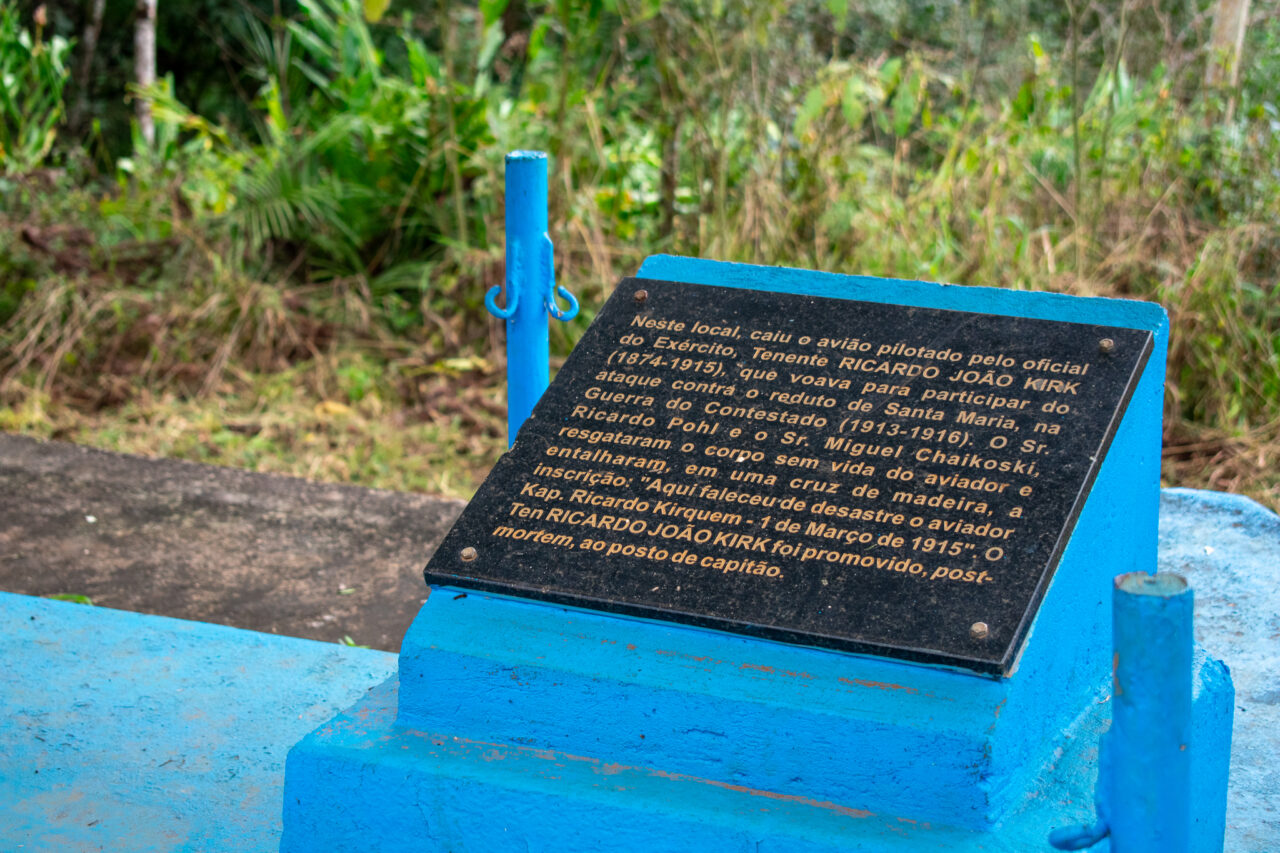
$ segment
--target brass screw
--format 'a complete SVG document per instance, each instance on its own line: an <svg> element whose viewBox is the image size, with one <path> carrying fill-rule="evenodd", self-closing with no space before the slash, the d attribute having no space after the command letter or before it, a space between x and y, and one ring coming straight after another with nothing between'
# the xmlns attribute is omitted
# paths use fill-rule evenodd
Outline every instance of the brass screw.
<svg viewBox="0 0 1280 853"><path fill-rule="evenodd" d="M1103 338L1099 344L1099 348L1102 353L1111 353L1115 348L1115 341L1109 338Z"/></svg>
<svg viewBox="0 0 1280 853"><path fill-rule="evenodd" d="M987 638L989 634L989 626L984 622L976 622L971 626L969 634L972 639L979 640Z"/></svg>
<svg viewBox="0 0 1280 853"><path fill-rule="evenodd" d="M643 305L646 301L648 297L647 290L641 289L634 292L634 299L638 305Z"/></svg>
<svg viewBox="0 0 1280 853"><path fill-rule="evenodd" d="M468 546L463 548L460 555L463 562L471 562L477 559L478 553L474 547Z"/></svg>

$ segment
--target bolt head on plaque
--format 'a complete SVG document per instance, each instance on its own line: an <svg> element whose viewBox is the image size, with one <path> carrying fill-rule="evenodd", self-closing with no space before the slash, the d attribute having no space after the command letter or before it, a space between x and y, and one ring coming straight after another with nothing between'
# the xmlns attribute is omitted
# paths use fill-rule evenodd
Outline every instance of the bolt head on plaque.
<svg viewBox="0 0 1280 853"><path fill-rule="evenodd" d="M648 292L643 289L637 289L634 294L634 299L637 305L644 305L648 298Z"/></svg>
<svg viewBox="0 0 1280 853"><path fill-rule="evenodd" d="M984 622L979 621L970 626L970 637L976 640L981 640L986 639L989 635L989 626Z"/></svg>
<svg viewBox="0 0 1280 853"><path fill-rule="evenodd" d="M460 553L460 557L463 562L472 562L476 560L478 556L477 550L474 547L468 546L462 549Z"/></svg>

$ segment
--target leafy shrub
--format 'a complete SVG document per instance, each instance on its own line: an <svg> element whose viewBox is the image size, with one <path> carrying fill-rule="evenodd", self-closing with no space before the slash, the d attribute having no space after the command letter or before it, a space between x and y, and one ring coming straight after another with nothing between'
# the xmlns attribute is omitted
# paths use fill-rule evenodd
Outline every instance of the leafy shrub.
<svg viewBox="0 0 1280 853"><path fill-rule="evenodd" d="M52 150L57 134L57 126L64 114L63 91L69 75L66 62L71 46L69 40L56 35L45 41L39 24L34 35L22 25L18 11L9 1L0 4L0 167L7 174L28 172L42 165Z"/></svg>
<svg viewBox="0 0 1280 853"><path fill-rule="evenodd" d="M481 172L475 162L492 144L483 100L445 75L441 61L407 25L397 29L386 48L377 46L359 0L303 0L303 17L273 32L250 18L245 25L244 43L257 57L261 85L254 102L258 112L256 139L195 114L174 98L172 82L162 81L152 92L161 139L157 153L126 159L130 186L172 184L180 191L186 210L198 217L222 254L237 261L250 276L269 278L283 270L293 279L340 282L365 298L391 328L400 331L424 321L419 304L430 285L432 262L444 247L485 241L483 218L464 201L467 182ZM140 222L158 218L144 211L133 212ZM138 198L157 197L158 193L142 191Z"/></svg>

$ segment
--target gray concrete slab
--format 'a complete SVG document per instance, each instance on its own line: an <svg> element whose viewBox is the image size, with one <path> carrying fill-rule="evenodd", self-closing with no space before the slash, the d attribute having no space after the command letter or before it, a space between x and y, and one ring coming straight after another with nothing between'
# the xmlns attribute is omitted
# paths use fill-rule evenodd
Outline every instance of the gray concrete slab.
<svg viewBox="0 0 1280 853"><path fill-rule="evenodd" d="M394 651L428 593L420 571L464 505L460 501L323 483L184 462L110 453L63 443L0 434L0 590L30 595L83 594L103 606L334 642L345 636L376 649Z"/></svg>

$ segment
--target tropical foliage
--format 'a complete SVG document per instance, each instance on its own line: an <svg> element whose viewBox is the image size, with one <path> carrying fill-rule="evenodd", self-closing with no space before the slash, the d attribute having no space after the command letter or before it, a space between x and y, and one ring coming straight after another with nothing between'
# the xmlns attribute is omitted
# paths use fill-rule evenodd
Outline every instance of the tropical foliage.
<svg viewBox="0 0 1280 853"><path fill-rule="evenodd" d="M584 316L555 339L565 353L613 282L655 251L868 274L1150 299L1164 304L1173 318L1166 444L1170 479L1278 494L1268 459L1280 435L1280 133L1280 21L1274 1L1256 0L1239 86L1205 84L1212 3L1123 0L1108 5L1015 0L986 3L860 0L725 2L717 0L481 0L468 4L342 0L225 4L197 0L171 12L188 29L168 31L160 5L161 82L129 96L153 102L157 140L148 146L120 119L124 77L104 48L86 96L102 121L62 126L77 15L49 4L64 31L51 35L0 1L4 174L0 272L0 426L78 436L141 435L177 411L207 439L173 438L167 451L261 465L293 455L316 433L337 458L374 431L430 423L432 443L465 428L487 437L468 452L490 455L501 446L495 324L483 313L482 292L501 277L501 169L506 150L541 147L552 155L552 226L563 283L581 296ZM311 472L400 486L424 482L394 473L401 456L367 466L353 450L346 462ZM264 401L298 411L298 430L264 416ZM464 491L483 459L448 486ZM192 21L211 37L192 42Z"/></svg>

